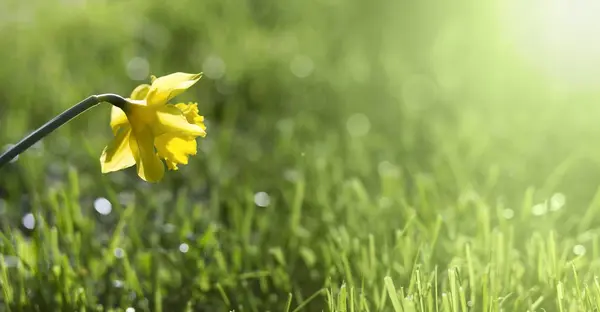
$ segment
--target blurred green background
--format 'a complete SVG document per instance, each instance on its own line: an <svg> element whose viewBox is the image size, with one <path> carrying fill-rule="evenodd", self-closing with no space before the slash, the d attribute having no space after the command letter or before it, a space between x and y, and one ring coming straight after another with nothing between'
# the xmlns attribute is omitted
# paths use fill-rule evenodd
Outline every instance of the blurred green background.
<svg viewBox="0 0 600 312"><path fill-rule="evenodd" d="M0 169L1 268L2 303L11 310L135 309L141 311L323 311L414 311L458 311L464 309L574 311L596 307L598 293L579 290L593 284L598 267L598 241L600 161L599 55L597 14L600 7L589 1L491 1L487 2L378 0L369 2L333 0L296 1L252 0L110 1L92 0L2 0L0 12L0 146L12 144L60 112L92 94L115 93L126 96L152 74L159 76L179 71L205 73L199 83L175 101L197 101L208 126L208 137L199 141L199 154L159 184L146 184L131 169L102 176L99 163L100 152L111 139L108 104L99 105L48 136L14 162Z"/></svg>

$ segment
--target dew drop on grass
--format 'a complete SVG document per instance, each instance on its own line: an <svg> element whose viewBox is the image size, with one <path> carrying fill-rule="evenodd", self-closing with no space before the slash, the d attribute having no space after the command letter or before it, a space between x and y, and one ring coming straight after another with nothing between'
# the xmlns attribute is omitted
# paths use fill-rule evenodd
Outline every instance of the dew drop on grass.
<svg viewBox="0 0 600 312"><path fill-rule="evenodd" d="M95 200L93 206L94 204L94 208L99 214L103 215L107 215L111 213L112 209L112 205L108 199L101 197Z"/></svg>
<svg viewBox="0 0 600 312"><path fill-rule="evenodd" d="M132 307L128 307L125 312L135 312L135 309Z"/></svg>
<svg viewBox="0 0 600 312"><path fill-rule="evenodd" d="M35 218L33 214L31 213L27 213L22 219L22 223L24 227L30 230L33 230L35 226Z"/></svg>
<svg viewBox="0 0 600 312"><path fill-rule="evenodd" d="M114 252L114 256L117 258L123 258L125 253L123 249L121 248L115 248Z"/></svg>
<svg viewBox="0 0 600 312"><path fill-rule="evenodd" d="M265 207L269 206L270 202L270 198L268 194L265 192L259 192L254 195L254 201L257 206L261 207Z"/></svg>
<svg viewBox="0 0 600 312"><path fill-rule="evenodd" d="M507 209L509 208L502 210L502 216L506 219L512 219L514 216L514 211L511 209Z"/></svg>
<svg viewBox="0 0 600 312"><path fill-rule="evenodd" d="M573 248L573 253L578 256L582 256L585 255L586 251L586 248L582 245L575 245Z"/></svg>
<svg viewBox="0 0 600 312"><path fill-rule="evenodd" d="M534 205L532 208L532 214L536 216L541 216L547 213L548 208L546 203L541 203Z"/></svg>
<svg viewBox="0 0 600 312"><path fill-rule="evenodd" d="M5 266L10 268L13 267L17 267L17 266L19 262L19 258L15 256L4 256L4 264Z"/></svg>
<svg viewBox="0 0 600 312"><path fill-rule="evenodd" d="M564 206L566 202L566 198L564 194L560 193L556 193L551 197L550 202L550 209L551 211L555 211L560 209Z"/></svg>
<svg viewBox="0 0 600 312"><path fill-rule="evenodd" d="M182 243L179 247L179 251L183 253L187 253L189 250L189 245L185 243Z"/></svg>
<svg viewBox="0 0 600 312"><path fill-rule="evenodd" d="M113 282L113 286L116 288L122 288L124 286L124 282L120 280L114 280Z"/></svg>

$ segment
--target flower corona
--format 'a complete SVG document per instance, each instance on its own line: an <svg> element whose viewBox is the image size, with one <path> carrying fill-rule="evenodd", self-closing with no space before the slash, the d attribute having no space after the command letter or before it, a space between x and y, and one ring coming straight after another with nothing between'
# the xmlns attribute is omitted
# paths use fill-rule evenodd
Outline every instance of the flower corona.
<svg viewBox="0 0 600 312"><path fill-rule="evenodd" d="M188 164L188 157L197 153L196 137L206 137L206 128L204 124L204 117L200 115L196 103L189 103L167 104L171 99L187 90L201 78L201 74L189 74L180 72L157 78L152 76L151 85L143 84L134 89L131 95L127 100L123 110L115 106L112 106L110 126L115 137L113 141L104 149L100 158L102 172L106 173L121 170L136 165L138 175L144 180L150 182L157 182L163 178L165 169L164 161L170 170L177 170L179 164Z"/></svg>

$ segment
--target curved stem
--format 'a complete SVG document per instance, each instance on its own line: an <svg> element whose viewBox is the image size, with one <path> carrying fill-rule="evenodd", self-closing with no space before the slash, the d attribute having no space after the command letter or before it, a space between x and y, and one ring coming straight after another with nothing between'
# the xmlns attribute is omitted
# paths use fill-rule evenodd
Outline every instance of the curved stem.
<svg viewBox="0 0 600 312"><path fill-rule="evenodd" d="M100 95L93 95L87 98L68 109L34 131L0 155L0 167L1 167L26 150L34 144L55 130L80 114L92 107L102 102L107 102L123 109L125 106L126 100L121 96L114 94L104 94Z"/></svg>

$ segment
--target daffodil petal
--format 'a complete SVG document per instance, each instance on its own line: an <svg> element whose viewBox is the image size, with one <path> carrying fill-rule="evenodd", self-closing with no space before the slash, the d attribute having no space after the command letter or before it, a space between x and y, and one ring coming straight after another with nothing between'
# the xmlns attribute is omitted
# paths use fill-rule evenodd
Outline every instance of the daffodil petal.
<svg viewBox="0 0 600 312"><path fill-rule="evenodd" d="M133 166L135 162L129 143L131 131L128 125L115 133L115 139L104 149L100 158L101 168L102 173L106 173L121 170Z"/></svg>
<svg viewBox="0 0 600 312"><path fill-rule="evenodd" d="M172 105L165 105L165 106L158 108L156 112L157 120L155 127L155 135L158 136L166 133L173 132L180 133L181 135L194 136L200 136L204 137L206 133L204 129L198 125L189 123L179 108Z"/></svg>
<svg viewBox="0 0 600 312"><path fill-rule="evenodd" d="M141 84L143 85L140 85L133 90L130 96L130 99L135 100L145 100L146 97L150 89L150 85L146 84Z"/></svg>
<svg viewBox="0 0 600 312"><path fill-rule="evenodd" d="M112 106L111 111L111 116L110 125L114 134L116 135L119 129L120 128L124 126L129 126L129 122L126 115L124 111L119 108L115 106Z"/></svg>
<svg viewBox="0 0 600 312"><path fill-rule="evenodd" d="M157 78L153 78L152 84L146 96L146 101L148 105L164 105L171 99L185 91L197 82L201 78L202 74L191 74L178 72Z"/></svg>
<svg viewBox="0 0 600 312"><path fill-rule="evenodd" d="M144 180L148 182L157 182L163 178L165 169L164 170L164 165L154 150L154 142L152 132L150 128L147 128L136 131L130 138L130 144L137 166L138 175Z"/></svg>
<svg viewBox="0 0 600 312"><path fill-rule="evenodd" d="M186 136L179 133L166 133L155 138L155 145L159 156L165 159L175 165L180 164L187 164L189 155L195 155L197 152L197 144L194 137Z"/></svg>

